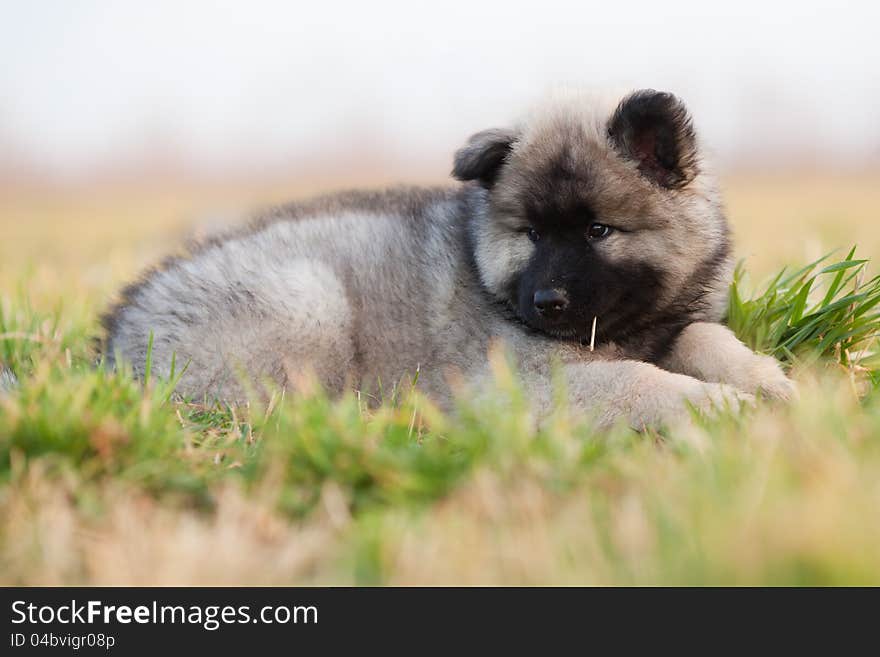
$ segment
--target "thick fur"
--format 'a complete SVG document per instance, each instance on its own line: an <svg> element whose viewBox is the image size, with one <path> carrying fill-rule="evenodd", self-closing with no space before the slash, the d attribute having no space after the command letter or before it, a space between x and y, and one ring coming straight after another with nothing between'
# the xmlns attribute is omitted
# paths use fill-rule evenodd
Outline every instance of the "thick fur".
<svg viewBox="0 0 880 657"><path fill-rule="evenodd" d="M721 325L731 271L730 237L715 181L700 156L696 136L684 106L670 95L642 90L610 106L578 93L557 94L515 127L477 132L456 155L453 175L466 183L450 189L395 189L383 192L352 192L277 208L240 231L205 242L186 257L169 259L123 292L123 299L107 316L106 358L123 357L142 375L151 331L153 371L167 375L172 361L190 363L177 388L183 395L238 400L266 379L285 387L312 373L334 393L353 385L370 395L420 370L419 386L445 406L452 401L452 380L478 387L488 376L490 346L500 341L515 355L538 412L550 407L551 363L561 362L572 403L606 424L625 417L636 428L672 420L690 403L699 407L750 399L754 392L787 399L793 388L774 361L752 353ZM597 327L593 350L588 348L594 319ZM559 303L538 308L548 294Z"/></svg>

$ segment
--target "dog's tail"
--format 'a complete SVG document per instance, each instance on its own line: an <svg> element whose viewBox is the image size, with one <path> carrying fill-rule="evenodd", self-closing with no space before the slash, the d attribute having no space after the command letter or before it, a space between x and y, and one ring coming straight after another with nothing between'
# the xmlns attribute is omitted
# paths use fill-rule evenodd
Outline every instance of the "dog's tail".
<svg viewBox="0 0 880 657"><path fill-rule="evenodd" d="M0 397L1 397L9 393L18 386L18 381L13 372L8 368L0 364Z"/></svg>

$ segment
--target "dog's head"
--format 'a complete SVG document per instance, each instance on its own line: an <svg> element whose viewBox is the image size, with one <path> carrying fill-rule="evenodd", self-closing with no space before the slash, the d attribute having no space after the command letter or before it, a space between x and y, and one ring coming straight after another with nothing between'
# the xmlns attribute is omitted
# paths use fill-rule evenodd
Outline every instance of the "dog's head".
<svg viewBox="0 0 880 657"><path fill-rule="evenodd" d="M534 329L555 337L588 340L596 317L598 342L626 342L645 330L702 319L718 320L723 311L731 268L728 231L714 180L705 170L690 116L681 101L671 94L642 89L609 106L574 92L557 95L516 128L487 130L476 134L456 153L453 175L461 181L476 181L487 201L471 220L471 235L481 280L492 294L509 304L521 320Z"/></svg>

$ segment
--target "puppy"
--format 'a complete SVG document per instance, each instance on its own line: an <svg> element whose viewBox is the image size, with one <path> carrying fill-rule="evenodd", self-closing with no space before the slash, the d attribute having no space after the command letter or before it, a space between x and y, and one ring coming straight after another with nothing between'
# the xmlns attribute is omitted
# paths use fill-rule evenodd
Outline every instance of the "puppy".
<svg viewBox="0 0 880 657"><path fill-rule="evenodd" d="M353 386L371 395L419 369L418 386L446 407L452 402L452 378L479 387L489 374L489 346L498 341L512 354L538 413L550 408L553 363L561 368L573 406L594 415L602 425L624 419L637 428L672 421L690 404L700 408L752 400L755 392L776 399L790 398L793 388L774 359L751 352L722 324L732 270L731 241L716 182L703 161L690 116L681 101L671 94L641 89L609 105L579 93L556 94L515 126L475 133L455 155L453 174L463 185L434 189L399 188L381 192L349 192L274 208L244 228L203 243L186 256L169 259L123 292L122 300L106 317L106 359L124 358L143 376L151 334L153 372L168 375L172 361L189 364L177 390L184 396L242 400L250 387L269 380L286 387L309 372L333 393Z"/></svg>

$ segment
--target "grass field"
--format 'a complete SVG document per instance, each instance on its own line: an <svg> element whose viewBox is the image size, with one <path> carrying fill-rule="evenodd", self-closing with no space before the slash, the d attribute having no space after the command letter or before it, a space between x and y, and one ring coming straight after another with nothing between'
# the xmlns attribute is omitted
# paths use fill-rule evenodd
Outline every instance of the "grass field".
<svg viewBox="0 0 880 657"><path fill-rule="evenodd" d="M784 360L799 383L802 396L790 407L759 406L740 415L722 414L659 433L638 434L622 429L600 436L561 410L537 428L507 366L496 363L497 391L480 408L463 400L457 413L446 417L407 390L378 410L365 411L354 394L333 402L316 392L236 409L170 401L171 384L152 380L144 388L123 373L96 371L91 339L99 334L97 317L121 284L190 235L211 228L213 212L224 217L252 204L295 197L318 187L174 184L70 190L20 189L0 191L0 360L15 369L22 386L0 401L0 584L880 584L880 405L874 335L880 327L880 285L863 259L880 254L880 174L729 177L726 186L730 215L749 276L737 284L730 323L747 342ZM783 265L803 266L835 248L841 249L799 277L767 284Z"/></svg>

